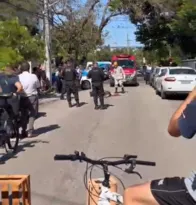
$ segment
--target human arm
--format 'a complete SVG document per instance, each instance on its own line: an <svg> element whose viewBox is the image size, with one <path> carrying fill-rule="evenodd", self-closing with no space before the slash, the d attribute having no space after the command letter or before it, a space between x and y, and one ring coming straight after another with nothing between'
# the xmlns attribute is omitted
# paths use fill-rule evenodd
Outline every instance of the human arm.
<svg viewBox="0 0 196 205"><path fill-rule="evenodd" d="M10 78L9 79L10 83L16 88L16 93L19 93L23 91L23 87L22 84L21 84L18 76L14 76Z"/></svg>
<svg viewBox="0 0 196 205"><path fill-rule="evenodd" d="M92 71L90 70L87 75L87 78L91 78L92 76Z"/></svg>
<svg viewBox="0 0 196 205"><path fill-rule="evenodd" d="M16 93L19 93L23 91L23 87L21 83L18 81L15 83L15 87L17 88Z"/></svg>
<svg viewBox="0 0 196 205"><path fill-rule="evenodd" d="M100 68L100 75L103 82L104 80L104 73L103 69Z"/></svg>
<svg viewBox="0 0 196 205"><path fill-rule="evenodd" d="M175 137L179 137L181 135L178 123L178 121L180 117L183 113L183 112L186 108L188 104L189 104L194 100L196 99L196 87L188 96L186 99L179 107L172 116L169 123L168 128L168 132L171 136Z"/></svg>

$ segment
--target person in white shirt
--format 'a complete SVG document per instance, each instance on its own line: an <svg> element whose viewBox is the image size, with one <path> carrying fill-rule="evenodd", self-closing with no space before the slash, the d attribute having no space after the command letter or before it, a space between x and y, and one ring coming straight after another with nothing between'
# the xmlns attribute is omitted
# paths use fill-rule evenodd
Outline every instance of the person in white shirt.
<svg viewBox="0 0 196 205"><path fill-rule="evenodd" d="M113 67L114 65L114 71L112 77L113 75L115 86L115 93L119 92L118 91L118 86L119 84L122 90L122 93L126 93L125 92L124 88L123 83L125 79L125 74L123 69L120 65L119 67L117 62L114 62Z"/></svg>
<svg viewBox="0 0 196 205"><path fill-rule="evenodd" d="M23 87L23 91L24 90L21 96L21 102L22 122L22 137L32 137L34 128L34 122L36 118L37 113L38 99L38 90L40 87L40 83L36 75L29 72L30 68L30 66L28 62L25 62L21 64L21 68L20 68L22 73L19 75L19 79ZM29 123L28 130L27 132L27 126Z"/></svg>

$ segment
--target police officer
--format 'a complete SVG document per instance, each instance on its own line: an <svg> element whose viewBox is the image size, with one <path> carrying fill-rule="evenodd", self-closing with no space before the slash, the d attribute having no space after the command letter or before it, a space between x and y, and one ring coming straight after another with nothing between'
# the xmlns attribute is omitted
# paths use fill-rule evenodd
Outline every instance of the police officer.
<svg viewBox="0 0 196 205"><path fill-rule="evenodd" d="M88 74L88 78L91 78L92 80L92 87L94 102L96 111L98 108L99 110L98 101L98 97L100 101L100 109L105 109L104 102L104 90L103 86L104 78L104 74L103 70L99 68L97 63L94 63L92 70L90 70Z"/></svg>
<svg viewBox="0 0 196 205"><path fill-rule="evenodd" d="M71 98L71 94L73 93L76 103L76 106L79 107L80 105L79 100L78 89L76 84L77 78L78 75L76 70L74 69L73 64L70 60L69 62L68 60L67 65L64 69L63 73L62 73L64 81L65 89L66 87L67 99L69 107L72 107Z"/></svg>

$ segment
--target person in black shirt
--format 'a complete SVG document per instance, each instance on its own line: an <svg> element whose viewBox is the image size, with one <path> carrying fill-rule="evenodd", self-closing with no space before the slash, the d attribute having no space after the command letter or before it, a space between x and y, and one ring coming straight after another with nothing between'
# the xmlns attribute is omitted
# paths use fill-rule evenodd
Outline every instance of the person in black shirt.
<svg viewBox="0 0 196 205"><path fill-rule="evenodd" d="M104 103L104 90L103 86L104 78L104 74L103 70L99 68L97 63L94 63L92 70L90 70L88 74L88 78L91 78L92 80L92 89L93 97L96 111L98 108L99 110L98 102L98 98L99 98L101 107L99 108L103 109L105 108Z"/></svg>
<svg viewBox="0 0 196 205"><path fill-rule="evenodd" d="M76 103L76 106L79 107L80 105L79 100L78 89L76 84L77 78L78 75L76 70L75 70L71 61L69 61L68 60L67 65L64 69L62 74L63 76L65 86L67 95L67 99L69 107L72 107L71 98L71 94L73 93Z"/></svg>
<svg viewBox="0 0 196 205"><path fill-rule="evenodd" d="M13 117L17 117L19 112L19 109L20 95L17 94L20 94L22 92L23 88L19 80L19 77L15 75L15 70L11 67L7 67L5 72L1 72L0 75L0 94L8 94L13 93L13 96L7 99L8 104L11 106L12 113L8 113L12 115L13 113ZM4 107L5 105L5 99L0 99L0 107Z"/></svg>

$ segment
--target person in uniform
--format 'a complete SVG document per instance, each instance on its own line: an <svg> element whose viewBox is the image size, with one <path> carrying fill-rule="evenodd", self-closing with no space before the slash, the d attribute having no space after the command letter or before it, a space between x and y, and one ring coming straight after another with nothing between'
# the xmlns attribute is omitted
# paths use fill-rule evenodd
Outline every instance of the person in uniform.
<svg viewBox="0 0 196 205"><path fill-rule="evenodd" d="M123 93L125 93L124 86L123 87L123 82L125 79L125 74L123 69L120 65L119 67L117 62L114 62L113 67L114 65L114 71L113 75L115 86L115 93L119 92L118 91L118 85L120 85L122 92Z"/></svg>
<svg viewBox="0 0 196 205"><path fill-rule="evenodd" d="M73 93L76 103L76 106L79 107L80 107L79 99L78 90L76 83L78 74L77 73L76 69L73 66L73 64L70 60L69 62L68 60L67 65L64 69L62 74L64 81L64 83L67 95L67 99L69 107L72 107L71 98L71 94Z"/></svg>
<svg viewBox="0 0 196 205"><path fill-rule="evenodd" d="M87 76L89 78L91 78L92 82L92 87L93 97L96 111L98 108L99 110L98 101L98 97L100 101L100 108L102 109L106 108L104 106L104 90L103 86L104 78L104 74L103 70L99 68L97 63L94 63L93 69L90 70Z"/></svg>
<svg viewBox="0 0 196 205"><path fill-rule="evenodd" d="M64 100L64 96L66 92L65 82L64 78L63 74L64 76L64 71L67 65L66 63L62 63L59 67L59 76L61 83L62 87L61 85L61 94L60 99L63 100Z"/></svg>

